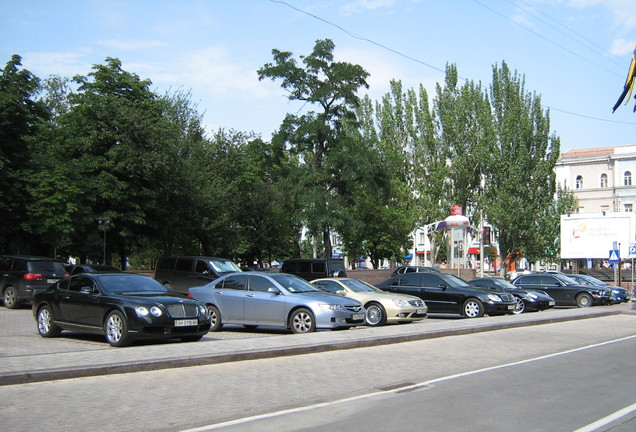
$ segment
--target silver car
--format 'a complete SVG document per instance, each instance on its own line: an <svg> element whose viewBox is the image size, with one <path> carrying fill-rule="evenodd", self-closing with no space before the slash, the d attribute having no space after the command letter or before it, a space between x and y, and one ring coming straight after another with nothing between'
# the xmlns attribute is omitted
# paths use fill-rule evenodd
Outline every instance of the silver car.
<svg viewBox="0 0 636 432"><path fill-rule="evenodd" d="M237 324L249 327L265 326L286 328L295 333L304 333L313 332L318 328L335 329L346 328L365 324L365 309L358 301L322 291L300 278L292 275L281 273L233 273L217 279L209 284L189 289L189 295L207 304L211 315L211 331L220 330L224 324Z"/></svg>

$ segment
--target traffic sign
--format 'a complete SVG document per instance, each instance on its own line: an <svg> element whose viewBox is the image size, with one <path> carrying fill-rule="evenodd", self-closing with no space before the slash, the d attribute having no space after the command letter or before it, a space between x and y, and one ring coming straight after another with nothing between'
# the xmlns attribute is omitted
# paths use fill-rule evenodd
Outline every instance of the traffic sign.
<svg viewBox="0 0 636 432"><path fill-rule="evenodd" d="M636 258L636 245L630 245L629 248L629 258Z"/></svg>
<svg viewBox="0 0 636 432"><path fill-rule="evenodd" d="M619 263L620 261L620 251L617 249L613 250L610 250L609 257L609 262L612 263Z"/></svg>

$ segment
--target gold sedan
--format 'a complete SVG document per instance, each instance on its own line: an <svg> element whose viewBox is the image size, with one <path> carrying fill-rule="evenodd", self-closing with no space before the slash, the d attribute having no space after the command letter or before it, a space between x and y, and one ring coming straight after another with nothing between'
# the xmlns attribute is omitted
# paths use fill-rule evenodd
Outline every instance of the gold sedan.
<svg viewBox="0 0 636 432"><path fill-rule="evenodd" d="M391 322L406 323L426 319L428 309L424 301L417 297L403 294L393 293L381 290L363 281L349 278L323 278L314 280L310 283L324 291L348 297L357 300L362 303L366 310L366 323L370 326L379 326Z"/></svg>

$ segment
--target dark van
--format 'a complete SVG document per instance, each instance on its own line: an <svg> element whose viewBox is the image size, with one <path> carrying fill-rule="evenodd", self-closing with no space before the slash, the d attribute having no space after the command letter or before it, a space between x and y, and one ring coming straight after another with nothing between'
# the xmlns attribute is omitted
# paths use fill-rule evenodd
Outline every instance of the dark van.
<svg viewBox="0 0 636 432"><path fill-rule="evenodd" d="M309 281L319 278L332 277L345 277L347 276L343 259L329 258L293 258L284 261L281 268L281 272L292 274L300 277Z"/></svg>
<svg viewBox="0 0 636 432"><path fill-rule="evenodd" d="M31 301L34 294L44 290L54 283L68 275L62 263L52 258L35 256L13 255L2 255L0 258L0 291L5 307L12 309L17 308L23 301Z"/></svg>
<svg viewBox="0 0 636 432"><path fill-rule="evenodd" d="M240 272L241 270L234 262L228 259L199 256L167 256L159 259L155 273L155 279L170 290L187 294L189 288L204 285L223 275L234 272Z"/></svg>

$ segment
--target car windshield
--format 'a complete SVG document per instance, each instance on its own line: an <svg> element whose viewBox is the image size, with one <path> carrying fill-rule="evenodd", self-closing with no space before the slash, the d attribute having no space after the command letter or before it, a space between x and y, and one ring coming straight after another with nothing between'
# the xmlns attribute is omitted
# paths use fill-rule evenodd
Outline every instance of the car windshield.
<svg viewBox="0 0 636 432"><path fill-rule="evenodd" d="M285 274L274 274L270 276L291 293L318 292L323 292L303 279L300 278L293 275Z"/></svg>
<svg viewBox="0 0 636 432"><path fill-rule="evenodd" d="M113 274L102 274L95 277L104 293L156 292L165 292L169 291L165 287L155 280L149 277L140 275L126 274L117 275Z"/></svg>
<svg viewBox="0 0 636 432"><path fill-rule="evenodd" d="M510 289L516 289L519 287L517 287L508 281L501 279L502 280L494 279L493 278L493 283L497 288Z"/></svg>
<svg viewBox="0 0 636 432"><path fill-rule="evenodd" d="M598 279L595 278L590 276L584 275L580 275L574 279L577 281L579 281L583 284L593 286L605 286L606 284Z"/></svg>
<svg viewBox="0 0 636 432"><path fill-rule="evenodd" d="M346 286L350 289L355 292L362 292L360 293L369 292L373 292L382 291L367 283L359 280L351 279L341 280L341 283Z"/></svg>
<svg viewBox="0 0 636 432"><path fill-rule="evenodd" d="M209 260L208 262L217 273L224 273L239 272L243 271L233 262L228 260Z"/></svg>
<svg viewBox="0 0 636 432"><path fill-rule="evenodd" d="M453 275L447 274L439 274L438 277L440 277L445 283L447 285L452 288L471 288L471 286L463 280Z"/></svg>
<svg viewBox="0 0 636 432"><path fill-rule="evenodd" d="M556 274L551 275L553 276L559 280L567 285L578 285L579 283L575 280L569 277L562 275Z"/></svg>

